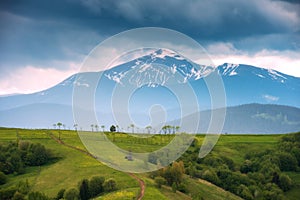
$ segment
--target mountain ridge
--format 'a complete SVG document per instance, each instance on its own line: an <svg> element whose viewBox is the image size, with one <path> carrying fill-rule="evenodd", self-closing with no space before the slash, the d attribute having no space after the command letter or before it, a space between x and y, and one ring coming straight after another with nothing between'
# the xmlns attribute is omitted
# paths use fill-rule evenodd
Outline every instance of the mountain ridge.
<svg viewBox="0 0 300 200"><path fill-rule="evenodd" d="M96 113L107 113L99 119L108 118L113 120L112 100L116 86L121 92L129 86L136 90L126 99L120 98L115 100L117 104L123 105L124 101L128 101L128 111L140 121L142 125L149 123L149 119L148 114L153 105L162 105L166 110L167 121L173 121L177 119L181 116L181 110L186 106L194 106L192 105L181 105L175 92L187 86L194 92L194 96L199 106L198 110L213 109L211 105L211 97L205 78L210 76L211 74L216 73L222 78L228 107L253 103L285 105L300 108L300 78L295 77L278 72L274 70L269 70L249 65L226 63L215 68L211 66L199 65L180 55L175 52L164 50L157 50L150 53L101 72L86 72L74 74L51 88L38 92L30 94L0 97L0 111L4 112L24 106L38 104L57 104L61 105L72 106L74 89L90 89L91 86L96 87L94 97ZM170 84L175 90L167 89ZM90 84L99 84L95 86Z"/></svg>

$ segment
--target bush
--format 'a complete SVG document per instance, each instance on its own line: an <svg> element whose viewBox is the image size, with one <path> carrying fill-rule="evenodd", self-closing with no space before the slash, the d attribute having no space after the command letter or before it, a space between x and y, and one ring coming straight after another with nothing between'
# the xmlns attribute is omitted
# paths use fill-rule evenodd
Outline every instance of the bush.
<svg viewBox="0 0 300 200"><path fill-rule="evenodd" d="M56 198L54 199L58 200L63 199L65 191L65 189L63 189L59 190L59 192L57 194Z"/></svg>
<svg viewBox="0 0 300 200"><path fill-rule="evenodd" d="M17 191L17 193L16 191L13 197L12 200L25 200L25 195Z"/></svg>
<svg viewBox="0 0 300 200"><path fill-rule="evenodd" d="M266 189L263 192L263 199L270 200L279 200L283 199L283 195L282 190L279 189L278 186L272 183L267 183L269 184L266 184L264 189Z"/></svg>
<svg viewBox="0 0 300 200"><path fill-rule="evenodd" d="M15 187L8 187L10 188L1 189L0 192L0 199L12 199L14 195L17 190Z"/></svg>
<svg viewBox="0 0 300 200"><path fill-rule="evenodd" d="M67 189L69 190L65 191L64 195L64 199L67 200L79 200L79 191L75 188L70 188L72 189Z"/></svg>
<svg viewBox="0 0 300 200"><path fill-rule="evenodd" d="M6 183L7 182L7 178L5 174L2 172L0 172L0 185L2 185Z"/></svg>
<svg viewBox="0 0 300 200"><path fill-rule="evenodd" d="M81 200L88 200L90 198L89 189L89 181L87 179L83 179L79 184L79 195Z"/></svg>
<svg viewBox="0 0 300 200"><path fill-rule="evenodd" d="M27 163L28 165L33 166L39 166L44 164L48 162L50 155L49 157L49 153L44 146L38 143L36 144L31 144L28 149L27 158L26 156Z"/></svg>
<svg viewBox="0 0 300 200"><path fill-rule="evenodd" d="M103 185L104 189L104 191L109 192L113 191L117 189L117 185L115 180L111 178L107 180L106 179Z"/></svg>
<svg viewBox="0 0 300 200"><path fill-rule="evenodd" d="M94 178L93 176L89 182L89 192L91 197L94 197L100 194L104 191L103 184L105 180L105 178L104 177L96 176Z"/></svg>
<svg viewBox="0 0 300 200"><path fill-rule="evenodd" d="M205 170L202 176L202 178L217 185L220 183L220 180L217 175L215 171L211 170L207 170L209 169Z"/></svg>
<svg viewBox="0 0 300 200"><path fill-rule="evenodd" d="M28 195L28 200L49 200L49 198L44 194L40 192L30 192Z"/></svg>
<svg viewBox="0 0 300 200"><path fill-rule="evenodd" d="M157 178L156 176L154 180L155 182L157 187L160 188L161 188L162 185L166 184L166 181L163 177L159 176Z"/></svg>
<svg viewBox="0 0 300 200"><path fill-rule="evenodd" d="M279 166L282 171L296 171L298 163L298 162L294 155L289 153L284 152L280 152L278 155L279 161Z"/></svg>
<svg viewBox="0 0 300 200"><path fill-rule="evenodd" d="M175 182L173 182L172 187L172 192L176 193L177 187L177 186Z"/></svg>
<svg viewBox="0 0 300 200"><path fill-rule="evenodd" d="M240 172L243 173L253 172L254 170L253 169L253 165L251 160L245 160L241 167L240 168Z"/></svg>
<svg viewBox="0 0 300 200"><path fill-rule="evenodd" d="M243 185L241 185L237 188L237 192L239 196L247 200L251 200L254 199L250 191L247 186L246 186L242 184Z"/></svg>
<svg viewBox="0 0 300 200"><path fill-rule="evenodd" d="M285 174L281 174L279 177L279 181L278 186L285 192L291 189L292 187L292 181L289 176Z"/></svg>

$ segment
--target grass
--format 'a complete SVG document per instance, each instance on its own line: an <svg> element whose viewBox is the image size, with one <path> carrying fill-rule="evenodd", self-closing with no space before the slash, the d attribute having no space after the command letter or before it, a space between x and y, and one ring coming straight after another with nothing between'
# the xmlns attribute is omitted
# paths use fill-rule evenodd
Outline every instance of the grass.
<svg viewBox="0 0 300 200"><path fill-rule="evenodd" d="M239 197L212 184L208 182L203 180L191 179L185 179L185 182L190 186L187 188L189 193L195 198L202 199L200 198L207 200L205 199L223 200L221 199L232 200L239 200L243 199Z"/></svg>
<svg viewBox="0 0 300 200"><path fill-rule="evenodd" d="M137 196L139 190L139 186L138 182L126 173L115 170L101 163L95 159L77 150L59 144L50 137L51 134L56 137L60 136L63 142L83 150L86 149L75 131L61 130L38 130L18 129L0 128L0 143L5 143L9 141L24 140L42 144L52 151L57 158L55 162L46 165L41 167L32 167L26 168L26 173L22 175L9 175L9 181L7 184L0 186L0 188L3 188L15 185L20 181L24 181L28 180L33 190L43 192L53 198L59 190L63 188L67 189L72 187L76 187L78 182L84 178L90 178L93 176L103 176L107 178L114 178L117 182L118 191L113 192L102 196L95 199L132 199ZM172 192L171 188L164 186L159 189L155 186L154 181L145 174L138 174L139 178L143 179L146 185L144 200L159 199L191 199L191 196L206 199L241 199L231 193L207 182L201 180L186 178L185 180L188 185L188 194L184 194L177 191L176 193ZM277 148L276 145L282 135L222 135L211 153L213 154L226 156L232 158L237 166L241 165L246 153L253 151ZM147 139L142 139L118 133L115 134L105 133L107 138L120 148L139 153L157 150L161 148L171 140L173 136L164 136L156 135ZM289 199L299 199L300 183L300 173L290 172L288 174L293 180L295 187L284 195ZM98 133L86 132L84 136L91 137L92 141L99 136L95 137ZM119 155L123 157L116 156L111 159L124 161L123 155ZM197 135L197 138L200 143L204 140L204 135ZM109 148L104 147L103 154L108 152Z"/></svg>
<svg viewBox="0 0 300 200"><path fill-rule="evenodd" d="M120 190L106 194L97 198L94 199L97 200L131 200L135 198L139 190L139 188L132 188L128 189Z"/></svg>

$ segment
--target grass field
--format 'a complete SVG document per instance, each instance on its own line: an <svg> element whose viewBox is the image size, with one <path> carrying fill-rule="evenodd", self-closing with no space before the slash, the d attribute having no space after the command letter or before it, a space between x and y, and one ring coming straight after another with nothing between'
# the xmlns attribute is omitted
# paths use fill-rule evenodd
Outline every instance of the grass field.
<svg viewBox="0 0 300 200"><path fill-rule="evenodd" d="M1 189L16 184L20 181L29 181L33 191L41 191L51 197L54 197L59 190L63 188L67 189L72 187L76 187L78 182L84 178L90 178L97 175L103 176L107 178L114 178L117 182L118 190L104 195L95 199L133 199L139 194L139 182L126 173L115 170L106 166L95 159L79 151L58 143L50 136L60 137L64 143L80 149L85 150L85 148L75 131L61 130L38 130L12 129L0 128L0 143L5 143L9 141L24 140L42 144L52 151L57 158L55 162L46 165L41 167L31 167L26 169L26 173L22 175L9 175L9 181L4 185L0 186ZM235 195L203 180L192 179L187 177L185 180L189 186L189 194L185 194L178 192L174 193L170 187L164 186L159 189L156 187L154 181L145 174L137 174L146 184L144 199L191 199L190 195L204 197L204 199L241 199ZM233 159L237 166L241 165L245 154L250 151L255 151L258 149L269 149L276 148L276 144L282 135L222 135L214 149L211 153L218 155L225 155ZM148 152L159 149L170 141L173 136L164 136L156 135L151 138L146 139L132 138L124 134L116 133L115 135L107 134L108 138L121 148L129 150L133 152ZM289 176L293 179L295 186L293 189L286 193L287 199L299 199L300 183L300 173L289 172ZM201 142L205 136L198 134L197 139Z"/></svg>

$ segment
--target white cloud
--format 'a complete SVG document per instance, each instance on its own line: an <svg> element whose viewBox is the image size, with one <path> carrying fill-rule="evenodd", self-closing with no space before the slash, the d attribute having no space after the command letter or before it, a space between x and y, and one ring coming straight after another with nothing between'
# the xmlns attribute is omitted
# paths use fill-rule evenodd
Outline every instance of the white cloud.
<svg viewBox="0 0 300 200"><path fill-rule="evenodd" d="M267 102L272 102L280 100L279 99L279 97L277 97L270 95L266 94L262 96Z"/></svg>
<svg viewBox="0 0 300 200"><path fill-rule="evenodd" d="M27 66L18 69L9 73L3 78L0 81L0 95L8 94L21 93L31 93L40 91L51 87L57 84L78 71L79 64L74 63L68 63L69 68L65 70L60 70L53 68L47 68L32 66Z"/></svg>
<svg viewBox="0 0 300 200"><path fill-rule="evenodd" d="M264 68L269 69L273 69L292 76L300 77L300 52L286 50L282 51L267 50L265 49L260 51L252 54L235 49L233 45L229 43L217 43L208 46L207 49L215 65L220 65L224 63L246 64Z"/></svg>

